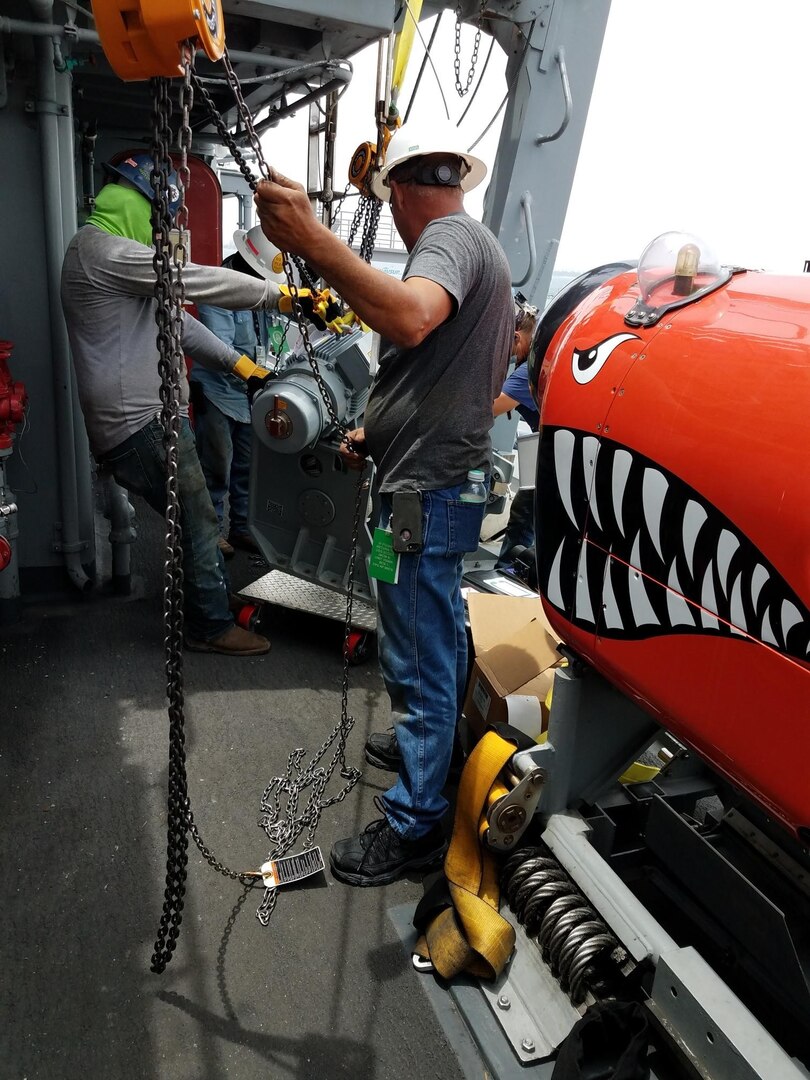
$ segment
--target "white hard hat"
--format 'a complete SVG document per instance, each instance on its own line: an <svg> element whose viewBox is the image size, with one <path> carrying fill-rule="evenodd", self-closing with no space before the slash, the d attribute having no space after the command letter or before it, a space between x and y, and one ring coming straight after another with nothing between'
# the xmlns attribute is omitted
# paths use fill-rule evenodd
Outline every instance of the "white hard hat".
<svg viewBox="0 0 810 1080"><path fill-rule="evenodd" d="M459 132L453 124L433 122L423 129L420 123L402 127L395 131L388 146L384 164L371 181L372 192L384 202L390 201L390 189L387 183L388 174L398 165L412 158L436 154L459 156L466 164L469 169L461 179L460 186L464 192L470 191L481 183L488 170L483 161L462 148Z"/></svg>
<svg viewBox="0 0 810 1080"><path fill-rule="evenodd" d="M238 230L233 235L234 244L242 257L255 272L267 280L282 283L286 281L284 270L282 253L263 233L260 225L256 225L248 231Z"/></svg>

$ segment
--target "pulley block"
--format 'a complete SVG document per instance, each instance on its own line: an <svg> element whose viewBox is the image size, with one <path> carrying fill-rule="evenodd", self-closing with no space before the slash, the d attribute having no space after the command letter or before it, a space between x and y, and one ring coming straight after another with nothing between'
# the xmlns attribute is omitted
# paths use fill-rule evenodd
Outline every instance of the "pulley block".
<svg viewBox="0 0 810 1080"><path fill-rule="evenodd" d="M370 173L374 164L376 153L376 145L370 142L364 142L359 145L351 159L348 176L349 182L363 194L367 194L369 190Z"/></svg>
<svg viewBox="0 0 810 1080"><path fill-rule="evenodd" d="M152 77L177 77L183 74L181 45L189 39L205 52L210 60L217 61L222 57L225 45L225 34L221 0L93 0L93 10L97 28L106 57L116 74L124 81L146 80Z"/></svg>
<svg viewBox="0 0 810 1080"><path fill-rule="evenodd" d="M364 142L359 145L355 151L350 162L348 177L350 183L354 186L364 195L371 195L370 182L373 171L376 167L377 145L371 142ZM390 127L386 125L383 129L383 142L382 159L384 157L393 133L401 124L401 119L398 115Z"/></svg>

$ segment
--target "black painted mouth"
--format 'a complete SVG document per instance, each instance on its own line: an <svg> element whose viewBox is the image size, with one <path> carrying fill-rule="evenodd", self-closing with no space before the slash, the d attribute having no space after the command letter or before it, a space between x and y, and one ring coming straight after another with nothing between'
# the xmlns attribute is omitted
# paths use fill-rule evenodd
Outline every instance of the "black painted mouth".
<svg viewBox="0 0 810 1080"><path fill-rule="evenodd" d="M675 633L752 637L806 664L810 650L810 614L802 601L762 553L725 515L687 484L654 461L611 440L568 428L544 428L540 447L537 491L539 580L542 593L570 622L609 638L633 640ZM659 589L645 580L645 576L668 587ZM587 543L580 543L587 524Z"/></svg>

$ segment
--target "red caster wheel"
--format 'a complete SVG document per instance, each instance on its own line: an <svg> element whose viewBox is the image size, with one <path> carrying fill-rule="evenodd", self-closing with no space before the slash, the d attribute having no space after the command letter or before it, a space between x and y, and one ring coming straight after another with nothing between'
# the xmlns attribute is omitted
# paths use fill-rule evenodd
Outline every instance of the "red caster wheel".
<svg viewBox="0 0 810 1080"><path fill-rule="evenodd" d="M253 632L257 630L259 621L261 614L261 605L246 603L239 608L234 614L237 625L246 630Z"/></svg>
<svg viewBox="0 0 810 1080"><path fill-rule="evenodd" d="M367 661L370 655L370 636L369 631L351 630L346 640L345 646L347 653L348 663L353 666L361 664Z"/></svg>

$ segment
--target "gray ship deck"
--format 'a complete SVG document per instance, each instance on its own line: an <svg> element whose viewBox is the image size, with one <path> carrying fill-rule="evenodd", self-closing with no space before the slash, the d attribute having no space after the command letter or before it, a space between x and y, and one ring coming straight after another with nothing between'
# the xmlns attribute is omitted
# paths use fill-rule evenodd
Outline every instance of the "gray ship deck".
<svg viewBox="0 0 810 1080"><path fill-rule="evenodd" d="M140 595L126 600L101 598L26 605L22 624L0 632L0 774L2 778L3 936L0 1074L16 1080L72 1080L77 1077L152 1080L355 1077L389 1080L417 1077L461 1078L464 1074L388 916L389 908L416 900L422 891L415 880L375 889L350 889L326 876L311 887L283 892L269 927L263 928L253 914L261 897L214 873L191 845L186 905L176 957L161 977L148 971L164 890L167 729L162 666L160 521L140 504L133 570ZM284 771L288 751L298 745L315 750L340 714L340 629L336 623L274 608L271 654L250 660L185 653L189 790L199 828L217 856L238 869L255 868L269 846L257 822L260 795L270 777ZM389 776L369 767L348 800L325 811L317 837L323 850L376 816L372 798L388 786ZM386 696L374 661L352 670L350 709L357 721L347 759L359 765L366 734L387 724ZM233 587L240 589L260 575L241 551L230 564Z"/></svg>

